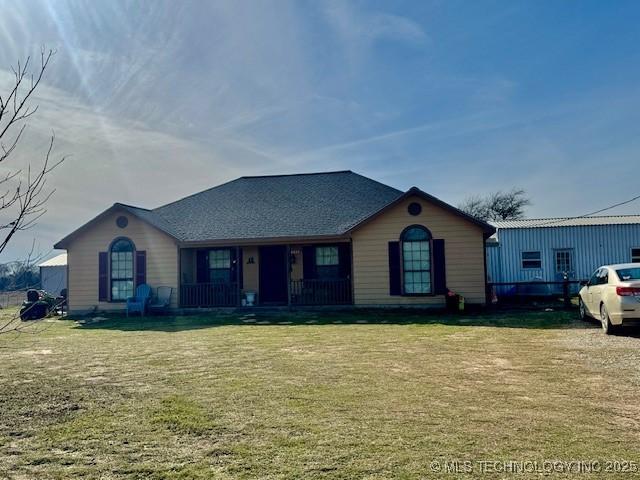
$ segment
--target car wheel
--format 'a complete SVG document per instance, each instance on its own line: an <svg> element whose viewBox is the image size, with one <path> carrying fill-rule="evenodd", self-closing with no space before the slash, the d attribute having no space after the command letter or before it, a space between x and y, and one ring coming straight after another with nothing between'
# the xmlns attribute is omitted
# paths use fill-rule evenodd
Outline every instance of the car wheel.
<svg viewBox="0 0 640 480"><path fill-rule="evenodd" d="M587 319L587 314L586 307L582 299L583 298L579 298L579 316L580 320L584 320L583 321Z"/></svg>
<svg viewBox="0 0 640 480"><path fill-rule="evenodd" d="M600 311L601 321L603 332L608 335L615 333L615 327L611 323L608 313L604 304L601 304Z"/></svg>

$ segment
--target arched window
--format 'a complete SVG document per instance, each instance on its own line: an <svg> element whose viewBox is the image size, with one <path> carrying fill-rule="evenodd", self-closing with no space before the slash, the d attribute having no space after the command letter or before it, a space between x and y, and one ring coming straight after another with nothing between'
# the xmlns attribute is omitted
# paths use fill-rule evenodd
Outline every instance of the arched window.
<svg viewBox="0 0 640 480"><path fill-rule="evenodd" d="M110 250L111 262L110 276L111 286L111 301L124 301L129 297L133 296L134 290L134 245L130 240L122 238L115 241L112 245Z"/></svg>
<svg viewBox="0 0 640 480"><path fill-rule="evenodd" d="M416 225L406 228L401 234L403 277L403 290L405 294L427 294L432 293L431 274L431 234L427 229L421 226Z"/></svg>

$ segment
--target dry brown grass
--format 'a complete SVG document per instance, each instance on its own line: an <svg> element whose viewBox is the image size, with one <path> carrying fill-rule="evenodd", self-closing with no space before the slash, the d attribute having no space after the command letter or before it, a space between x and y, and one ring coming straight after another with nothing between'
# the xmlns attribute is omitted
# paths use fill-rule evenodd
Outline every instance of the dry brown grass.
<svg viewBox="0 0 640 480"><path fill-rule="evenodd" d="M430 468L431 461L522 460L640 460L640 399L639 338L603 336L597 328L572 321L567 313L510 314L458 317L363 312L351 314L286 315L271 317L187 317L135 320L119 319L83 327L69 321L55 321L38 335L0 338L0 476L18 478L439 478ZM576 478L602 478L580 474ZM466 478L479 476L477 469Z"/></svg>

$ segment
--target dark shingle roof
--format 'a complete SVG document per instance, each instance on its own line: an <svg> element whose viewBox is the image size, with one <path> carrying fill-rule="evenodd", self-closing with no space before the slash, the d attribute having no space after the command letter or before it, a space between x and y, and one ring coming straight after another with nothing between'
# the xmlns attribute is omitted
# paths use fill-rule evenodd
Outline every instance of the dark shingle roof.
<svg viewBox="0 0 640 480"><path fill-rule="evenodd" d="M350 171L320 173L249 177L243 177L151 210L124 204L117 203L55 244L55 248L66 248L70 240L115 209L126 211L171 236L179 242L207 242L216 241L337 236L345 234L372 219L412 195L417 195L478 225L488 235L495 233L495 228L414 187L404 192Z"/></svg>
<svg viewBox="0 0 640 480"><path fill-rule="evenodd" d="M340 235L402 195L403 192L350 171L321 173L251 177L243 177L152 210L136 209L145 220L184 242L219 240Z"/></svg>

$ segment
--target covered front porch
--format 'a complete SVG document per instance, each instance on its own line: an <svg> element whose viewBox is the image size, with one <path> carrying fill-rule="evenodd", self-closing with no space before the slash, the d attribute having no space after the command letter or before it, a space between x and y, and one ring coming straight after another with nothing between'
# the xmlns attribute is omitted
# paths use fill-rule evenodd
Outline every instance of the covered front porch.
<svg viewBox="0 0 640 480"><path fill-rule="evenodd" d="M179 261L180 281L179 303L182 308L239 307L266 306L317 306L348 305L353 302L352 283L352 267L351 242L342 241L329 243L252 245L204 246L180 249Z"/></svg>

